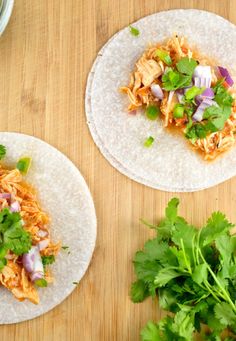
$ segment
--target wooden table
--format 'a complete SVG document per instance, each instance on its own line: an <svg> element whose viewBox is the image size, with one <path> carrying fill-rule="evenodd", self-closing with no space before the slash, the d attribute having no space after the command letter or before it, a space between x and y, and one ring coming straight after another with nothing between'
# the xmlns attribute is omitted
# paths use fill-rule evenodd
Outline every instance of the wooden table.
<svg viewBox="0 0 236 341"><path fill-rule="evenodd" d="M17 0L10 23L0 40L0 130L5 131L16 131L36 136L50 143L66 154L82 172L91 190L96 206L98 222L98 235L96 248L92 262L85 276L76 290L58 307L41 317L21 324L0 327L1 339L5 341L20 340L24 341L33 340L119 341L138 340L140 328L150 319L157 319L161 316L156 303L149 299L144 303L137 305L131 303L128 295L131 282L134 278L132 260L134 253L152 233L145 227L139 223L139 218L143 217L153 222L161 217L166 203L174 194L157 191L134 182L119 173L105 160L96 147L87 128L84 109L84 96L87 75L99 49L113 34L133 21L151 13L172 8L199 8L215 12L236 23L236 0L222 0L116 0ZM178 194L181 200L181 213L195 224L202 224L211 212L219 209L225 212L231 220L236 222L236 178L210 189L194 193Z"/></svg>

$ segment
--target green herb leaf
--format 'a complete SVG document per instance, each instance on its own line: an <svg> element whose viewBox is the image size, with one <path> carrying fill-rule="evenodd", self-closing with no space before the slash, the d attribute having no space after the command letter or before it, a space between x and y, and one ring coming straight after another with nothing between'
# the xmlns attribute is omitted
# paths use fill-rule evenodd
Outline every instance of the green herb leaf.
<svg viewBox="0 0 236 341"><path fill-rule="evenodd" d="M134 36L136 36L136 37L140 35L140 32L137 28L130 25L129 26L130 33Z"/></svg>
<svg viewBox="0 0 236 341"><path fill-rule="evenodd" d="M42 278L43 279L39 279L34 282L38 287L47 287L48 284L46 280Z"/></svg>
<svg viewBox="0 0 236 341"><path fill-rule="evenodd" d="M190 88L186 91L185 95L185 99L188 100L193 100L196 96L201 94L204 90L204 88L199 88L195 86L194 86Z"/></svg>
<svg viewBox="0 0 236 341"><path fill-rule="evenodd" d="M19 161L17 163L16 168L24 175L26 175L28 172L31 165L31 163L32 159L28 157L26 157L19 159Z"/></svg>
<svg viewBox="0 0 236 341"><path fill-rule="evenodd" d="M213 88L215 95L214 99L220 107L221 106L226 106L231 107L233 103L233 98L226 88L223 86L221 81L219 81Z"/></svg>
<svg viewBox="0 0 236 341"><path fill-rule="evenodd" d="M164 286L173 279L177 277L180 277L183 273L178 272L175 270L171 268L162 268L158 273L155 278L154 283L157 287L161 287Z"/></svg>
<svg viewBox="0 0 236 341"><path fill-rule="evenodd" d="M50 265L54 263L55 261L55 257L54 255L50 255L48 256L42 256L41 259L42 257L42 262L44 266Z"/></svg>
<svg viewBox="0 0 236 341"><path fill-rule="evenodd" d="M160 331L158 325L150 321L149 321L143 330L142 329L140 336L141 334L142 341L163 341L162 337L161 339Z"/></svg>
<svg viewBox="0 0 236 341"><path fill-rule="evenodd" d="M197 62L193 59L186 57L185 57L181 59L180 60L176 65L177 69L179 72L189 76L192 76L193 72L197 65Z"/></svg>
<svg viewBox="0 0 236 341"><path fill-rule="evenodd" d="M141 333L143 340L160 340L164 341L175 340L189 341L194 339L194 333L201 330L201 324L207 324L211 331L211 340L220 340L221 332L227 327L236 334L236 295L235 291L236 285L236 236L231 236L230 231L233 226L222 213L218 212L213 213L203 228L198 229L188 224L185 219L179 216L177 210L179 202L178 198L173 198L168 204L165 218L156 226L157 236L145 244L143 251L138 251L135 256L134 263L137 280L132 287L133 301L138 302L142 301L148 296L159 296L159 303L161 307L175 314L173 318L168 316L160 320L158 324L150 323L145 327Z"/></svg>
<svg viewBox="0 0 236 341"><path fill-rule="evenodd" d="M4 145L0 145L0 160L4 158L6 154L6 147Z"/></svg>
<svg viewBox="0 0 236 341"><path fill-rule="evenodd" d="M169 202L167 207L165 211L166 217L167 218L173 223L176 220L177 216L179 203L179 199L177 198L172 198Z"/></svg>
<svg viewBox="0 0 236 341"><path fill-rule="evenodd" d="M208 275L207 266L204 262L203 264L200 264L195 267L192 277L193 281L197 283L197 284L201 284L202 282L207 280Z"/></svg>
<svg viewBox="0 0 236 341"><path fill-rule="evenodd" d="M144 145L144 146L148 148L151 147L154 141L154 138L151 136L150 136L145 140Z"/></svg>
<svg viewBox="0 0 236 341"><path fill-rule="evenodd" d="M148 295L149 297L149 292L147 284L141 280L137 280L136 282L132 283L130 294L131 300L135 303L142 302Z"/></svg>
<svg viewBox="0 0 236 341"><path fill-rule="evenodd" d="M229 304L225 302L220 302L222 303L217 303L215 306L215 314L222 324L226 326L234 326L232 325L236 324L236 316Z"/></svg>
<svg viewBox="0 0 236 341"><path fill-rule="evenodd" d="M173 71L170 67L164 75L163 73L162 80L164 89L168 91L176 90L190 85L191 81L191 76L182 74L177 71Z"/></svg>
<svg viewBox="0 0 236 341"><path fill-rule="evenodd" d="M159 116L160 112L160 108L155 105L149 105L146 109L145 113L148 119L153 120L154 120Z"/></svg>
<svg viewBox="0 0 236 341"><path fill-rule="evenodd" d="M168 52L160 49L157 49L156 52L156 56L160 58L159 59L169 66L172 64L172 60Z"/></svg>

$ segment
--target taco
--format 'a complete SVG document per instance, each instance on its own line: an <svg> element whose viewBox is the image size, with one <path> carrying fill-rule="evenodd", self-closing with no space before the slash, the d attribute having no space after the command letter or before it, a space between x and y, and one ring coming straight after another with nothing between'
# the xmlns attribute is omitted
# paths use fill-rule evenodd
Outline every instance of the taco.
<svg viewBox="0 0 236 341"><path fill-rule="evenodd" d="M84 180L75 166L62 154L54 148L39 139L26 135L14 133L0 133L0 274L0 291L1 299L0 314L0 323L14 323L30 319L40 315L53 308L69 295L76 286L86 270L91 258L96 238L96 218L92 199Z"/></svg>
<svg viewBox="0 0 236 341"><path fill-rule="evenodd" d="M228 179L236 174L235 121L235 97L234 78L236 74L236 27L224 19L212 13L198 10L171 10L146 17L117 33L101 50L95 62L88 78L86 94L86 111L88 124L93 137L100 150L113 166L134 180L154 188L170 191L194 191L210 187ZM125 92L126 96L119 91Z"/></svg>

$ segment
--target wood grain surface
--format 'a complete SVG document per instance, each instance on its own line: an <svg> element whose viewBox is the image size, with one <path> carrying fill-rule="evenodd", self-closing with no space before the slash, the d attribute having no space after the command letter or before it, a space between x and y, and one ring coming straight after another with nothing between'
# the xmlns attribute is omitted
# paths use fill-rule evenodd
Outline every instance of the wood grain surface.
<svg viewBox="0 0 236 341"><path fill-rule="evenodd" d="M174 8L196 8L208 10L223 16L236 24L236 0L231 0L69 0L16 0L11 20L0 41L0 130L21 132L39 137L56 147L67 155L82 172L91 190L95 203L98 221L98 235L96 247L92 262L85 276L78 287L62 304L45 315L31 321L14 325L0 325L1 340L6 341L50 340L61 341L73 340L84 341L114 341L139 340L139 331L149 319L158 319L161 315L156 302L149 299L144 303L137 305L132 304L128 295L131 282L134 277L131 259L135 252L152 233L138 222L141 216L153 222L162 216L166 203L174 194L154 190L134 182L116 171L104 158L97 149L87 128L84 109L84 96L87 75L99 49L116 32L130 23L146 15L163 10ZM177 194L181 200L181 213L194 224L201 224L213 210L219 209L225 212L231 220L236 222L236 177L214 188L194 193Z"/></svg>

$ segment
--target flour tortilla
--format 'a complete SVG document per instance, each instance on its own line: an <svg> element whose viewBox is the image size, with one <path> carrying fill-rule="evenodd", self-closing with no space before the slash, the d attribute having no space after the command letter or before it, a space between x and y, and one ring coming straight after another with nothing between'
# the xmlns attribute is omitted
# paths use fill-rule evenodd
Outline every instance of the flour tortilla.
<svg viewBox="0 0 236 341"><path fill-rule="evenodd" d="M98 54L88 78L86 93L86 110L88 126L95 142L107 160L118 170L132 179L150 187L166 191L189 192L204 189L220 183L230 178L236 174L236 147L212 162L205 162L201 156L190 148L189 143L183 136L175 136L166 131L161 120L153 121L146 119L142 113L135 116L126 114L128 102L127 96L118 91L119 87L128 84L130 74L134 67L136 61L142 54L149 42L155 43L171 36L175 33L187 37L190 44L196 45L202 52L215 59L220 61L221 65L228 67L233 75L236 75L236 26L221 17L209 12L190 9L191 10L174 10L157 13L146 17L132 24L140 30L140 37L135 37L130 34L128 27L115 34L102 49ZM149 135L155 137L155 142L151 148L144 148L143 143Z"/></svg>
<svg viewBox="0 0 236 341"><path fill-rule="evenodd" d="M7 289L0 287L0 324L6 324L19 322L31 319L41 315L52 309L60 303L73 291L76 286L73 282L79 282L83 276L90 262L95 245L96 235L96 216L92 198L85 181L79 171L72 163L69 159L53 147L38 139L27 135L4 132L0 134L0 143L6 146L7 150L6 165L15 165L17 160L23 156L28 156L32 157L32 165L28 174L25 180L30 183L37 189L41 206L49 215L51 219L50 227L53 241L57 241L61 240L63 245L69 246L70 255L67 251L61 251L56 259L56 262L51 266L55 279L55 283L50 285L46 288L39 288L40 304L36 306L28 301L21 302L17 301Z"/></svg>

